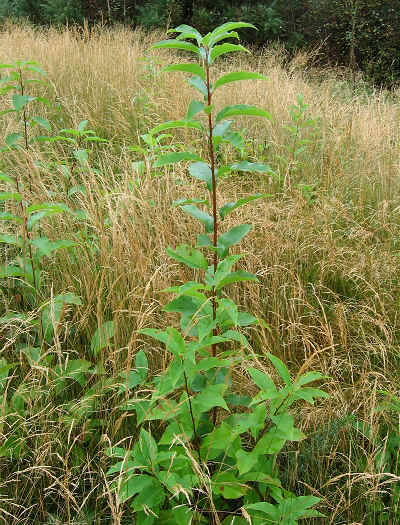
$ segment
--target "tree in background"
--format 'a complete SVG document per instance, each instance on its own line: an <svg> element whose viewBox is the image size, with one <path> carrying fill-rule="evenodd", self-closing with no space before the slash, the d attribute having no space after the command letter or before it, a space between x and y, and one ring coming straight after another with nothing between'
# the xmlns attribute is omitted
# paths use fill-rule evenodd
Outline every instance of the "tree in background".
<svg viewBox="0 0 400 525"><path fill-rule="evenodd" d="M265 45L273 41L280 41L291 51L299 47L314 47L322 43L319 54L320 62L349 66L354 70L362 69L370 80L384 84L390 84L400 80L400 0L251 0L135 0L71 0L67 2L60 0L0 0L0 19L22 17L39 24L82 24L86 18L87 23L124 23L133 26L141 26L150 30L159 27L165 28L185 23L197 27L204 32L208 27L229 21L245 20L259 28L257 33L243 31L241 37L245 43Z"/></svg>

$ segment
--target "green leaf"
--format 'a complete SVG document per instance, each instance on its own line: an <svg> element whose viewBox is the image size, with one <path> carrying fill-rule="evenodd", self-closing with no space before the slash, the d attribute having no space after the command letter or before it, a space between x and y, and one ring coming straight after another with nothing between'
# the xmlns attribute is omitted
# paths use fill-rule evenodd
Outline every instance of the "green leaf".
<svg viewBox="0 0 400 525"><path fill-rule="evenodd" d="M35 72L45 77L47 77L47 76L46 72L36 65L31 65L24 67L24 70L27 70Z"/></svg>
<svg viewBox="0 0 400 525"><path fill-rule="evenodd" d="M26 210L27 214L30 215L27 225L29 231L31 231L35 223L41 220L42 218L50 216L57 213L62 213L66 212L73 216L79 216L77 211L71 210L68 206L63 203L43 203L29 206Z"/></svg>
<svg viewBox="0 0 400 525"><path fill-rule="evenodd" d="M83 359L72 359L67 361L66 361L65 365L57 366L55 372L57 377L56 381L60 384L66 379L72 379L76 381L83 387L86 383L86 379L85 374L87 374L92 365L92 363Z"/></svg>
<svg viewBox="0 0 400 525"><path fill-rule="evenodd" d="M43 333L47 343L52 344L53 340L54 331L58 326L61 320L64 308L66 304L82 305L81 299L73 293L63 293L55 296L48 302L44 306L42 309L41 322L43 329Z"/></svg>
<svg viewBox="0 0 400 525"><path fill-rule="evenodd" d="M160 513L158 520L158 525L190 525L194 523L194 518L192 509L186 506L179 505L179 506L174 507L170 510L165 510Z"/></svg>
<svg viewBox="0 0 400 525"><path fill-rule="evenodd" d="M224 332L223 331L222 337L235 341L239 342L243 347L248 348L249 344L245 336L235 330L228 330ZM240 312L239 311L238 321L240 316Z"/></svg>
<svg viewBox="0 0 400 525"><path fill-rule="evenodd" d="M231 171L242 171L249 172L268 173L272 175L277 175L268 165L266 165L259 163L253 163L246 161L242 161L242 162L230 165L229 167Z"/></svg>
<svg viewBox="0 0 400 525"><path fill-rule="evenodd" d="M172 121L166 122L157 126L150 131L151 134L155 134L159 133L168 129L179 128L193 128L201 130L204 128L201 123L196 121L188 120L178 120L176 121Z"/></svg>
<svg viewBox="0 0 400 525"><path fill-rule="evenodd" d="M229 411L228 407L223 397L223 394L228 386L224 384L218 384L216 385L210 385L195 397L192 402L194 409L200 414L208 411L215 407L221 407L228 411Z"/></svg>
<svg viewBox="0 0 400 525"><path fill-rule="evenodd" d="M135 367L142 380L146 378L148 371L149 367L147 357L144 351L140 350L136 355L135 362Z"/></svg>
<svg viewBox="0 0 400 525"><path fill-rule="evenodd" d="M221 110L218 114L216 118L216 123L227 117L244 115L245 116L255 116L262 117L266 118L270 120L272 119L271 115L266 111L259 108L255 106L242 104L227 106Z"/></svg>
<svg viewBox="0 0 400 525"><path fill-rule="evenodd" d="M228 315L229 319L235 327L237 325L238 317L238 309L236 304L231 300L227 298L219 298L218 301L217 316L217 320L222 311L223 312Z"/></svg>
<svg viewBox="0 0 400 525"><path fill-rule="evenodd" d="M0 279L6 278L19 277L24 277L24 271L22 268L15 266L6 265L2 265L1 267L0 265Z"/></svg>
<svg viewBox="0 0 400 525"><path fill-rule="evenodd" d="M252 452L256 455L274 454L278 453L282 449L286 442L286 439L282 437L281 433L279 431L276 427L274 427L267 431L263 436L257 443Z"/></svg>
<svg viewBox="0 0 400 525"><path fill-rule="evenodd" d="M3 201L14 200L12 201L20 202L22 199L22 197L20 193L14 192L0 192L0 202Z"/></svg>
<svg viewBox="0 0 400 525"><path fill-rule="evenodd" d="M82 134L85 130L86 127L88 123L88 120L82 120L78 125L77 130Z"/></svg>
<svg viewBox="0 0 400 525"><path fill-rule="evenodd" d="M224 257L228 251L230 247L240 242L243 237L251 230L251 225L244 224L242 225L236 226L224 234L220 235L218 239L217 246L218 252L221 257Z"/></svg>
<svg viewBox="0 0 400 525"><path fill-rule="evenodd" d="M208 92L207 87L204 81L201 77L197 76L192 76L188 81L188 83L196 89L201 93L202 93L205 98L206 100L208 96Z"/></svg>
<svg viewBox="0 0 400 525"><path fill-rule="evenodd" d="M221 359L218 357L205 357L199 361L196 365L196 370L200 372L201 371L206 371L217 368L228 367L232 365L233 361L232 359ZM223 342L228 340L226 337L212 337L211 342Z"/></svg>
<svg viewBox="0 0 400 525"><path fill-rule="evenodd" d="M13 113L16 111L13 109L8 109L0 111L0 116L1 116L5 115L9 113ZM0 95L4 94L9 91L13 89L14 88L10 86L10 87L0 89Z"/></svg>
<svg viewBox="0 0 400 525"><path fill-rule="evenodd" d="M196 64L192 63L187 63L185 64L175 64L164 67L161 71L162 72L174 71L178 71L190 73L196 76L198 76L204 80L205 80L205 74L204 69L200 66Z"/></svg>
<svg viewBox="0 0 400 525"><path fill-rule="evenodd" d="M212 217L207 213L201 210L195 205L185 205L180 207L183 210L194 218L200 221L204 224L206 232L209 233L213 231L214 221Z"/></svg>
<svg viewBox="0 0 400 525"><path fill-rule="evenodd" d="M200 161L201 159L197 154L188 151L183 152L176 152L164 155L160 155L157 159L154 165L156 167L162 167L171 164L186 160L193 160Z"/></svg>
<svg viewBox="0 0 400 525"><path fill-rule="evenodd" d="M225 277L231 273L231 270L235 263L243 257L242 255L231 255L218 262L216 273L211 265L205 277L206 282L208 286L213 287L217 286Z"/></svg>
<svg viewBox="0 0 400 525"><path fill-rule="evenodd" d="M205 295L199 293L195 296L181 296L167 303L163 309L164 311L169 312L174 312L183 314L192 315L202 306L203 302L207 304L207 299Z"/></svg>
<svg viewBox="0 0 400 525"><path fill-rule="evenodd" d="M14 221L20 223L22 223L22 219L16 216L11 213L7 212L0 212L0 221L7 221L9 220Z"/></svg>
<svg viewBox="0 0 400 525"><path fill-rule="evenodd" d="M165 331L161 330L148 328L140 330L140 333L151 337L164 343L169 351L175 355L180 356L184 355L185 351L185 342L182 336L176 329L172 327L168 327Z"/></svg>
<svg viewBox="0 0 400 525"><path fill-rule="evenodd" d="M220 33L216 36L214 36L211 40L211 34L210 37L210 44L211 42L213 47L216 43L226 39L233 39L231 38L238 40L240 39L238 33L234 31L228 31L226 32Z"/></svg>
<svg viewBox="0 0 400 525"><path fill-rule="evenodd" d="M305 434L298 429L294 427L294 417L287 412L285 412L274 416L271 416L271 420L275 423L279 432L280 436L286 440L293 441L299 441L305 438Z"/></svg>
<svg viewBox="0 0 400 525"><path fill-rule="evenodd" d="M189 105L187 112L186 119L189 120L193 119L196 115L202 111L203 111L205 106L203 102L194 100L192 100Z"/></svg>
<svg viewBox="0 0 400 525"><path fill-rule="evenodd" d="M139 494L136 496L131 505L132 509L137 512L146 509L151 508L156 514L163 503L166 497L162 486L160 482L155 478L151 478L151 484L147 484L141 487ZM144 523L141 519L139 523Z"/></svg>
<svg viewBox="0 0 400 525"><path fill-rule="evenodd" d="M250 368L249 373L253 380L256 385L260 388L262 392L269 394L275 395L277 391L275 384L269 376L263 372L259 370L254 368Z"/></svg>
<svg viewBox="0 0 400 525"><path fill-rule="evenodd" d="M246 72L243 71L239 72L234 72L224 75L217 80L214 85L214 90L223 85L236 81L257 79L264 80L268 80L268 77L265 76L258 73L252 72Z"/></svg>
<svg viewBox="0 0 400 525"><path fill-rule="evenodd" d="M176 200L171 203L171 207L176 207L188 204L204 204L208 205L209 201L206 199L197 198L189 199L181 198Z"/></svg>
<svg viewBox="0 0 400 525"><path fill-rule="evenodd" d="M257 27L249 23L243 22L227 22L215 28L211 34L211 37L216 36L224 32L225 32L241 28L251 28L257 30Z"/></svg>
<svg viewBox="0 0 400 525"><path fill-rule="evenodd" d="M294 498L287 498L280 501L278 505L273 505L265 502L261 502L245 505L244 509L251 511L257 511L266 514L272 518L273 518L274 522L290 525L295 525L298 519L313 517L324 517L324 515L315 510L310 508L311 507L319 502L321 499L313 496L299 496Z"/></svg>
<svg viewBox="0 0 400 525"><path fill-rule="evenodd" d="M158 448L155 440L152 436L151 433L142 428L139 435L139 441L138 443L140 451L147 464L148 465L154 467L155 463L156 464Z"/></svg>
<svg viewBox="0 0 400 525"><path fill-rule="evenodd" d="M163 48L178 49L187 51L192 52L199 55L199 48L194 45L188 42L183 42L176 39L171 39L167 40L164 40L157 43L152 46L151 49L159 49Z"/></svg>
<svg viewBox="0 0 400 525"><path fill-rule="evenodd" d="M223 471L217 473L213 475L212 480L212 488L213 492L222 496L226 499L234 499L241 498L246 492L248 488L244 483L239 481L235 476L233 472Z"/></svg>
<svg viewBox="0 0 400 525"><path fill-rule="evenodd" d="M224 137L224 136L229 130L233 122L234 121L229 120L225 120L215 125L213 129L213 138L216 137Z"/></svg>
<svg viewBox="0 0 400 525"><path fill-rule="evenodd" d="M30 120L30 122L32 122L41 126L50 132L51 130L51 126L49 122L47 120L40 117L31 117Z"/></svg>
<svg viewBox="0 0 400 525"><path fill-rule="evenodd" d="M50 241L47 237L39 237L30 241L33 246L38 250L40 254L48 257L54 252L60 249L75 247L76 243L70 240L65 239L65 240Z"/></svg>
<svg viewBox="0 0 400 525"><path fill-rule="evenodd" d="M114 325L113 321L107 321L100 325L96 331L91 340L91 350L94 355L98 355L101 351L103 349L109 345L111 340L114 335Z"/></svg>
<svg viewBox="0 0 400 525"><path fill-rule="evenodd" d="M290 373L288 369L284 363L277 357L271 354L272 353L267 353L267 357L269 358L282 379L286 385L288 387L291 383Z"/></svg>
<svg viewBox="0 0 400 525"><path fill-rule="evenodd" d="M134 172L135 172L139 175L141 175L145 172L146 166L144 161L134 161L136 162L132 162L131 166Z"/></svg>
<svg viewBox="0 0 400 525"><path fill-rule="evenodd" d="M199 41L203 40L202 39L202 35L196 29L191 26L184 24L182 24L178 26L179 27L169 29L167 32L170 33L178 32L179 33L189 33L195 35L196 39Z"/></svg>
<svg viewBox="0 0 400 525"><path fill-rule="evenodd" d="M25 213L30 214L36 211L47 211L53 213L60 213L67 212L72 215L75 213L67 206L63 203L43 203L39 204L35 204L27 207Z"/></svg>
<svg viewBox="0 0 400 525"><path fill-rule="evenodd" d="M142 382L142 378L141 377L136 371L132 370L130 370L128 374L128 379L126 372L121 373L120 377L122 378L121 386L120 387L118 392L121 393L132 390Z"/></svg>
<svg viewBox="0 0 400 525"><path fill-rule="evenodd" d="M162 290L161 291L165 293L173 293L177 294L177 297L184 295L196 295L197 290L205 288L204 284L192 281L187 281L185 284L178 286L169 287L169 288Z"/></svg>
<svg viewBox="0 0 400 525"><path fill-rule="evenodd" d="M118 499L120 504L122 504L131 498L144 490L148 487L151 487L154 479L150 476L144 474L140 474L131 477L127 479L122 478L122 482L118 494Z"/></svg>
<svg viewBox="0 0 400 525"><path fill-rule="evenodd" d="M6 234L0 234L0 243L15 245L21 247L22 245L22 241L20 237L16 235Z"/></svg>
<svg viewBox="0 0 400 525"><path fill-rule="evenodd" d="M251 511L255 511L260 512L266 514L274 520L270 523L277 523L281 522L282 524L281 515L277 507L277 506L271 504L266 502L258 502L251 504L245 505L244 509ZM290 521L287 525L294 525Z"/></svg>
<svg viewBox="0 0 400 525"><path fill-rule="evenodd" d="M86 195L86 191L83 185L75 185L68 189L67 196L70 197L77 194Z"/></svg>
<svg viewBox="0 0 400 525"><path fill-rule="evenodd" d="M239 199L237 201L233 202L229 202L221 207L219 211L220 216L223 221L226 216L226 215L237 208L255 200L271 196L270 194L265 193L263 194L255 194L251 196Z"/></svg>
<svg viewBox="0 0 400 525"><path fill-rule="evenodd" d="M196 162L189 165L189 171L190 175L197 179L205 182L209 191L212 192L212 174L211 169L209 165L203 162Z"/></svg>
<svg viewBox="0 0 400 525"><path fill-rule="evenodd" d="M207 271L208 264L206 259L200 251L187 245L180 245L175 248L177 249L167 248L167 253L173 258L178 261L183 263L191 268L200 268Z"/></svg>
<svg viewBox="0 0 400 525"><path fill-rule="evenodd" d="M74 150L73 153L74 156L79 163L83 166L87 166L88 162L88 153L86 149L81 149L77 150Z"/></svg>
<svg viewBox="0 0 400 525"><path fill-rule="evenodd" d="M295 382L294 387L299 387L309 383L312 382L328 377L323 375L319 372L315 372L311 371L301 375Z"/></svg>
<svg viewBox="0 0 400 525"><path fill-rule="evenodd" d="M234 52L241 51L249 53L249 51L244 47L240 45L236 44L226 43L222 43L224 44L218 45L216 46L211 49L210 58L210 63L214 62L216 58L224 54Z"/></svg>
<svg viewBox="0 0 400 525"><path fill-rule="evenodd" d="M240 475L242 475L250 471L257 463L259 459L259 456L250 452L247 452L240 448L236 453L237 464Z"/></svg>
<svg viewBox="0 0 400 525"><path fill-rule="evenodd" d="M36 99L27 95L21 95L17 93L14 93L12 99L13 106L16 111L20 111L24 106L30 102L31 101Z"/></svg>
<svg viewBox="0 0 400 525"><path fill-rule="evenodd" d="M317 398L329 398L329 394L317 388L305 387L301 388L295 392L294 397L296 399L302 399L308 402L312 405L314 404L314 399Z"/></svg>
<svg viewBox="0 0 400 525"><path fill-rule="evenodd" d="M3 181L11 184L14 185L16 184L16 181L11 177L7 175L3 172L0 172L0 181Z"/></svg>
<svg viewBox="0 0 400 525"><path fill-rule="evenodd" d="M210 248L214 246L213 245L208 235L206 234L199 234L197 238L197 246L195 246L199 248L206 247Z"/></svg>
<svg viewBox="0 0 400 525"><path fill-rule="evenodd" d="M240 271L233 272L228 275L217 284L216 289L219 290L228 285L239 282L252 281L258 282L258 278L253 274L242 270L238 270Z"/></svg>
<svg viewBox="0 0 400 525"><path fill-rule="evenodd" d="M21 139L24 136L20 133L9 133L5 139L5 142L9 148L13 147L16 145L17 141Z"/></svg>
<svg viewBox="0 0 400 525"><path fill-rule="evenodd" d="M193 424L190 417L189 410L179 413L179 423L176 421L174 421L168 425L164 433L159 441L159 445L166 445L170 446L176 436L182 436L183 434L185 440L190 441L193 435Z"/></svg>

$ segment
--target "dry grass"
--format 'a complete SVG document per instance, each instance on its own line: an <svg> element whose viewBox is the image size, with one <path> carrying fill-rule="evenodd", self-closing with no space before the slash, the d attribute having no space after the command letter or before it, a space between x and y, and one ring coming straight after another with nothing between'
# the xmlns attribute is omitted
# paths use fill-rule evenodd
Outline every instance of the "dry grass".
<svg viewBox="0 0 400 525"><path fill-rule="evenodd" d="M375 462L384 416L375 412L381 389L398 392L399 292L398 232L399 148L399 109L392 96L362 88L357 94L335 71L315 72L306 68L303 56L282 68L282 55L271 49L251 57L236 57L220 66L221 70L252 69L269 75L269 82L237 83L217 96L216 106L235 103L257 104L271 112L274 121L245 120L250 158L262 157L284 177L286 168L279 158L290 138L282 125L289 123L288 108L296 102L297 93L303 93L310 115L319 120L314 134L305 133L312 141L285 188L269 178L245 174L222 182L219 202L258 191L273 193L272 197L229 216L226 227L243 221L254 225L243 247L247 255L245 266L260 277L260 285L243 286L231 291L245 307L266 321L268 328L251 331L252 346L262 366L264 353L270 351L286 361L295 375L303 363L330 376L325 385L332 397L318 407L305 407L298 416L311 439L287 456L287 482L295 489L302 480L325 500L326 523L378 523L383 510L373 505L399 481L398 473L386 479ZM159 74L161 65L174 60L171 54L149 51L150 44L161 36L119 29L94 31L83 39L75 30L42 32L13 26L0 33L0 63L20 59L36 59L47 73L51 84L47 94L54 104L43 112L57 128L75 126L84 118L99 135L110 140L110 145L100 146L92 153L92 163L102 174L91 171L75 182L83 185L87 194L69 199L70 206L84 208L88 218L85 228L66 217L47 224L48 235L59 239L63 234L80 242L77 259L62 254L46 270L48 284L55 292L72 291L82 297L83 307L67 316L59 353L91 360L89 338L104 320L113 319L117 328L113 345L103 357L106 369L116 374L130 365L135 354L142 346L150 353L154 370L163 366L163 352L144 343L137 330L145 326L164 326L170 321L159 309L166 299L160 290L191 275L165 256L165 247L196 239L197 226L169 205L174 199L201 191L181 168L165 169L162 178L146 173L131 188L136 176L130 164L138 158L127 147L138 143L139 136L161 121L181 118L193 93L180 74ZM41 523L47 511L61 514L63 523L71 523L88 504L96 512L108 512L107 523L119 523L123 514L109 494L101 471L106 469L103 443L114 442L132 432L113 404L113 392L108 392L99 410L108 411L107 424L102 426L103 444L90 441L93 430L81 422L66 424L61 408L51 404L56 395L44 369L26 366L24 385L39 392L32 402L31 419L16 415L14 425L21 425L23 438L32 450L21 461L2 459L0 483L0 519L5 523ZM1 159L2 168L33 180L33 200L48 200L46 190L56 191L55 200L65 199L59 169L44 169L34 177L33 162L45 158L45 146L17 159ZM183 132L174 136L175 148L191 144L204 149L194 134ZM315 202L310 206L297 184L317 184ZM2 309L16 308L13 291L3 288ZM3 330L4 356L13 351L13 330ZM0 123L1 136L16 129L13 119L4 117ZM75 442L84 442L88 450L87 457L73 458ZM356 429L356 421L370 425L370 440ZM246 389L246 370L237 370L238 388ZM54 146L53 156L61 158L62 150ZM83 233L93 239L90 243L81 241ZM10 431L0 422L0 433ZM9 106L5 96L0 103Z"/></svg>

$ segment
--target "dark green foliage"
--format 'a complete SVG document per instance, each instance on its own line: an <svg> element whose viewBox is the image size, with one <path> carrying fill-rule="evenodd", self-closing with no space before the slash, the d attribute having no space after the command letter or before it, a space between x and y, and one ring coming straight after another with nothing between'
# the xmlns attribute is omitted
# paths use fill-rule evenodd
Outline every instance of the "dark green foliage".
<svg viewBox="0 0 400 525"><path fill-rule="evenodd" d="M159 27L164 27L178 24L183 21L183 4L178 0L154 0L152 1L148 1L142 5L138 5L136 8L136 15L135 20L136 24L142 25L146 28L151 29Z"/></svg>
<svg viewBox="0 0 400 525"><path fill-rule="evenodd" d="M205 29L210 24L215 23L216 20L222 21L246 19L258 28L257 33L245 29L241 35L242 39L247 42L262 44L281 36L285 23L278 14L277 0L271 2L267 2L263 1L247 3L241 2L232 2L228 7L225 2L202 3L198 3L193 7L192 18L193 24Z"/></svg>
<svg viewBox="0 0 400 525"><path fill-rule="evenodd" d="M399 78L400 74L400 59L399 55L400 37L400 2L396 0L326 0L322 1L310 0L310 8L304 17L305 41L326 41L327 58L334 62L364 70L371 79L380 82L389 82Z"/></svg>
<svg viewBox="0 0 400 525"><path fill-rule="evenodd" d="M0 19L9 17L14 18L25 18L29 19L33 21L37 21L39 17L39 3L34 0L0 0Z"/></svg>
<svg viewBox="0 0 400 525"><path fill-rule="evenodd" d="M84 18L84 13L82 4L80 0L71 0L67 2L63 0L45 0L41 5L41 16L44 22L54 24L77 23L82 23Z"/></svg>
<svg viewBox="0 0 400 525"><path fill-rule="evenodd" d="M81 24L86 19L89 23L120 22L149 29L170 27L182 23L190 24L205 32L208 27L231 20L235 21L245 19L257 27L257 33L245 29L241 35L243 42L261 45L277 40L283 43L287 49L292 51L299 47L313 48L320 47L319 58L321 63L345 66L362 70L370 81L387 85L394 84L400 77L400 0L245 0L233 0L229 3L224 0L202 0L195 2L191 0L75 0L66 3L61 0L45 0L41 3L33 0L0 0L0 19L20 17L27 18L36 23L54 24L73 23Z"/></svg>

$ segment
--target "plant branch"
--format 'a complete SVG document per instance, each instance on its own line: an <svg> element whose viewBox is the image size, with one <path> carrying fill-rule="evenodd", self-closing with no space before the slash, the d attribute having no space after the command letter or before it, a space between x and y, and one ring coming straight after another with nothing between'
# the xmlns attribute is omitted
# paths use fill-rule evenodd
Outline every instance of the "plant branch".
<svg viewBox="0 0 400 525"><path fill-rule="evenodd" d="M209 140L209 153L212 178L212 203L213 225L213 240L214 252L213 257L214 275L218 265L218 255L216 250L218 239L218 223L216 195L216 184L215 161L215 156L213 140L213 130L211 110L212 96L210 78L210 70L208 60L208 48L207 50L205 63L206 75L207 95L209 110L208 114ZM212 297L213 319L214 321L216 318L217 304L215 287L212 287ZM216 354L216 344L212 344L212 354L214 358ZM213 334L217 335L216 329L214 329Z"/></svg>
<svg viewBox="0 0 400 525"><path fill-rule="evenodd" d="M196 450L198 454L199 461L201 464L201 459L200 440L196 430L195 422L190 395L187 378L186 372L184 371L185 388L188 398L190 414L191 417L194 436L194 442ZM182 365L183 367L183 363L182 361Z"/></svg>
<svg viewBox="0 0 400 525"><path fill-rule="evenodd" d="M24 132L25 148L27 152L29 148L28 139L27 118L26 110L26 106L24 106L23 109L23 114ZM21 91L21 95L24 96L24 85L21 68L19 68L19 82Z"/></svg>

